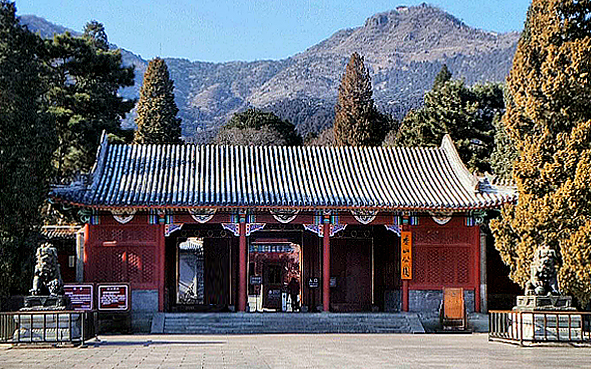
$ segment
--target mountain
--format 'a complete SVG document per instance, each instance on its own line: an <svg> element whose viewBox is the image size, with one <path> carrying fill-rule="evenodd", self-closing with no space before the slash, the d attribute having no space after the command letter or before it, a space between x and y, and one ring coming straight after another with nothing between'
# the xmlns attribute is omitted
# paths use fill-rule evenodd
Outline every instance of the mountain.
<svg viewBox="0 0 591 369"><path fill-rule="evenodd" d="M464 78L467 84L489 81L503 81L510 69L519 36L517 32L499 34L472 28L439 8L424 4L419 6L401 7L369 17L363 26L338 31L327 39L294 56L281 60L242 61L213 63L175 58L165 58L176 87L176 100L180 110L179 115L183 120L183 134L187 139L201 142L207 139L236 112L253 106L267 109L294 123L301 134L315 133L332 124L333 110L341 77L350 55L355 51L363 55L372 77L375 101L381 109L400 118L411 108L420 106L424 92L430 89L436 74L445 62L455 78ZM122 90L125 97L138 97L142 78L148 62L129 51L122 50L124 64L136 66L136 86ZM21 21L34 31L38 31L45 37L66 31L64 27L54 25L36 16L22 16Z"/></svg>

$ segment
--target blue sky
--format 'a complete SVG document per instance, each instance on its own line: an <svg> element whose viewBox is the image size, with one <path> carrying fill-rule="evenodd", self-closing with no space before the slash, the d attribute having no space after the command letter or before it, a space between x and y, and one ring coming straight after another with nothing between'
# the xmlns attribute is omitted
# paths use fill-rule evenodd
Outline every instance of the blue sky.
<svg viewBox="0 0 591 369"><path fill-rule="evenodd" d="M399 1L367 0L363 1L337 0L316 1L306 0L134 0L16 0L18 14L34 14L45 18L52 22L80 31L88 20L96 19L104 24L110 41L147 59L157 56L175 57L214 62L240 60L281 59L302 51L328 37L338 30L363 25L365 19L376 13L393 9L401 5L417 5L425 1ZM518 31L522 29L529 0L434 0L429 2L447 11L471 26L496 32Z"/></svg>

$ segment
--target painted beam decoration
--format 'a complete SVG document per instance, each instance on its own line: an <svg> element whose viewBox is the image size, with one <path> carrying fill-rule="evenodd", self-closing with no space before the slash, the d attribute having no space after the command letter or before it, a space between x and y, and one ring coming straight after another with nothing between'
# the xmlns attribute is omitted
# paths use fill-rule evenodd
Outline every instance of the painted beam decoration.
<svg viewBox="0 0 591 369"><path fill-rule="evenodd" d="M395 224L391 225L386 225L388 224L384 225L386 229L397 234L400 238L401 234L401 229L400 225Z"/></svg>
<svg viewBox="0 0 591 369"><path fill-rule="evenodd" d="M188 211L192 218L199 223L205 223L211 220L214 216L216 212L216 209L189 209Z"/></svg>
<svg viewBox="0 0 591 369"><path fill-rule="evenodd" d="M117 210L111 210L114 219L121 224L125 224L131 221L136 213L136 209L121 209Z"/></svg>
<svg viewBox="0 0 591 369"><path fill-rule="evenodd" d="M264 223L246 223L246 236L248 237L252 233L256 231L260 230L264 228L266 224ZM239 223L222 223L222 227L226 230L230 231L235 236L240 236L240 232Z"/></svg>
<svg viewBox="0 0 591 369"><path fill-rule="evenodd" d="M352 214L355 219L360 223L366 225L372 222L376 217L378 213L378 211L368 210L359 210L357 211L351 211Z"/></svg>
<svg viewBox="0 0 591 369"><path fill-rule="evenodd" d="M304 229L316 233L320 238L324 237L324 228L323 224L304 224ZM345 224L330 224L330 233L329 237L332 237L337 233L345 229L347 225Z"/></svg>
<svg viewBox="0 0 591 369"><path fill-rule="evenodd" d="M274 219L281 223L285 224L289 223L294 220L297 216L299 212L299 209L281 209L277 210L272 210L269 212L273 215Z"/></svg>
<svg viewBox="0 0 591 369"><path fill-rule="evenodd" d="M412 279L412 231L402 231L401 234L401 279L406 280Z"/></svg>
<svg viewBox="0 0 591 369"><path fill-rule="evenodd" d="M430 212L430 213L432 217L433 221L439 225L444 225L446 224L452 219L453 213L449 212L445 213L440 213Z"/></svg>
<svg viewBox="0 0 591 369"><path fill-rule="evenodd" d="M181 229L183 225L183 223L178 223L180 224L166 224L165 227L165 237L171 236L170 235L170 234L176 231Z"/></svg>

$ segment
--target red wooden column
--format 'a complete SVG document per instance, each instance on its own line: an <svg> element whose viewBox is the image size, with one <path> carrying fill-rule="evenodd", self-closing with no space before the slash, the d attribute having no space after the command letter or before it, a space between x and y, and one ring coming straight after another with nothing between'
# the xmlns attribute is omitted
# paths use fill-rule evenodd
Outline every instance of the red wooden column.
<svg viewBox="0 0 591 369"><path fill-rule="evenodd" d="M481 312L481 300L480 287L481 283L480 272L480 226L474 226L473 235L474 264L475 270L474 277L475 275L475 294L474 298L475 304L474 308L476 312Z"/></svg>
<svg viewBox="0 0 591 369"><path fill-rule="evenodd" d="M247 294L247 256L246 233L246 218L241 216L239 222L239 255L238 266L239 270L238 293L238 306L237 310L240 312L246 312Z"/></svg>
<svg viewBox="0 0 591 369"><path fill-rule="evenodd" d="M407 279L402 279L402 311L407 312L409 311L409 280ZM402 231L409 231L411 230L410 226L406 225L402 225L401 228ZM402 257L402 244L400 246L401 250L400 251ZM402 267L402 260L401 262L401 269ZM402 278L402 274L401 272L401 276ZM401 271L402 273L402 268ZM401 241L402 242L402 238Z"/></svg>
<svg viewBox="0 0 591 369"><path fill-rule="evenodd" d="M89 270L88 263L88 257L90 252L91 242L91 227L89 223L86 223L84 227L84 236L83 253L82 257L83 267L83 281L89 281L88 268Z"/></svg>
<svg viewBox="0 0 591 369"><path fill-rule="evenodd" d="M165 289L165 235L164 237L165 230L165 226L166 225L162 224L157 225L158 229L157 244L158 252L157 260L159 261L158 264L159 273L160 277L158 283L158 294L159 298L158 301L159 311L162 312L164 311Z"/></svg>
<svg viewBox="0 0 591 369"><path fill-rule="evenodd" d="M407 312L409 311L409 295L408 280L403 280L402 283L402 311Z"/></svg>
<svg viewBox="0 0 591 369"><path fill-rule="evenodd" d="M329 312L330 306L330 219L325 217L323 227L323 269L322 282L323 294L322 292L323 300L323 312Z"/></svg>

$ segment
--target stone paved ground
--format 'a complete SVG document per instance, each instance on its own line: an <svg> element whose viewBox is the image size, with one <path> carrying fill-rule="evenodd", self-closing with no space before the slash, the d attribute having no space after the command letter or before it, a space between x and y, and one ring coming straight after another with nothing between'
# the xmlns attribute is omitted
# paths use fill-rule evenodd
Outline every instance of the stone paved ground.
<svg viewBox="0 0 591 369"><path fill-rule="evenodd" d="M401 334L345 335L328 334L324 335L272 335L214 336L101 336L101 343L90 343L87 348L33 349L9 349L5 346L0 348L0 368L102 368L330 368L496 368L591 368L591 348L561 347L521 347L488 342L486 335L405 335Z"/></svg>

